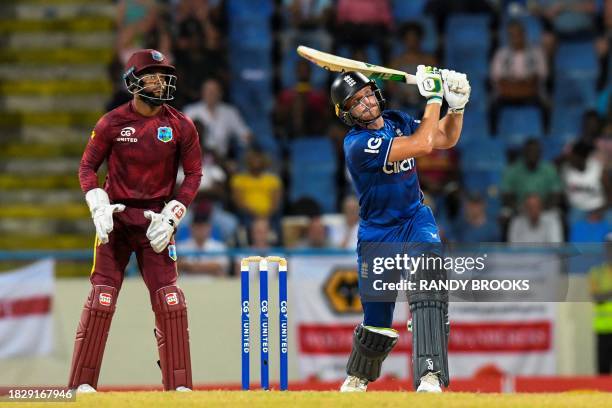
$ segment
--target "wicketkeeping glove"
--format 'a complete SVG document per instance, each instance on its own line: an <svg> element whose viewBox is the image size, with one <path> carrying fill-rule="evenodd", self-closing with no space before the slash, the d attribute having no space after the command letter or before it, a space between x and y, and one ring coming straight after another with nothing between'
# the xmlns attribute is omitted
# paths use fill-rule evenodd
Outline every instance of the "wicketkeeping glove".
<svg viewBox="0 0 612 408"><path fill-rule="evenodd" d="M175 231L186 212L186 208L183 204L176 200L172 200L162 209L161 213L156 213L152 211L145 211L144 216L151 221L146 233L146 235L150 242L151 246L155 252L160 253L167 247Z"/></svg>
<svg viewBox="0 0 612 408"><path fill-rule="evenodd" d="M121 204L115 204L111 205L106 191L100 188L96 188L87 192L85 198L91 213L94 224L96 229L96 233L100 243L105 244L108 242L108 235L113 229L113 213L117 212L121 212L125 210L125 205Z"/></svg>
<svg viewBox="0 0 612 408"><path fill-rule="evenodd" d="M417 67L416 78L417 84L420 94L426 98L428 104L433 103L442 104L442 100L444 92L444 89L442 85L442 80L439 68L428 66L420 65Z"/></svg>
<svg viewBox="0 0 612 408"><path fill-rule="evenodd" d="M444 95L449 107L449 112L462 114L470 96L471 88L468 80L466 74L451 70L443 69L441 73L444 89Z"/></svg>

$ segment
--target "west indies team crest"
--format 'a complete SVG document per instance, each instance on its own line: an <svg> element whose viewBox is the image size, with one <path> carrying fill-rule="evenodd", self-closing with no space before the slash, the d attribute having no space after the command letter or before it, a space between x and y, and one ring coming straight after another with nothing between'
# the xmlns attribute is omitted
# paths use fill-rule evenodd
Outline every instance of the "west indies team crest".
<svg viewBox="0 0 612 408"><path fill-rule="evenodd" d="M162 141L162 142L166 143L170 142L173 138L173 134L172 129L171 127L158 127L158 131L157 136L158 140Z"/></svg>

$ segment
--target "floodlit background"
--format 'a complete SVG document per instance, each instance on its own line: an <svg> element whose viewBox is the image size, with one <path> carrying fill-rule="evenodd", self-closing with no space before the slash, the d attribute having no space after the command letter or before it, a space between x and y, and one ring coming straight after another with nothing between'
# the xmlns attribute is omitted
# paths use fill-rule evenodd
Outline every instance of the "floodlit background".
<svg viewBox="0 0 612 408"><path fill-rule="evenodd" d="M550 268L568 274L580 299L596 298L600 303L553 303L507 307L460 304L451 316L451 373L465 390L479 390L483 383L475 377L526 378L540 390L552 390L564 383L554 376L565 376L569 387L579 382L574 376L609 372L612 361L612 268L604 247L611 239L612 117L609 38L612 25L612 2L603 0L334 0L3 0L0 12L0 271L0 385L64 384L67 379L75 329L89 285L94 229L77 177L78 162L92 129L101 114L131 99L122 82L123 65L134 50L153 47L168 56L179 72L175 105L193 119L200 133L204 170L200 191L177 233L180 279L189 303L194 383L232 385L239 382L239 284L235 274L242 255L285 255L290 261L291 380L295 383L336 387L350 350L351 330L360 318L356 282L356 226L359 208L344 163L342 143L346 128L335 118L328 96L332 75L298 57L294 49L301 44L336 54L413 73L419 63L466 72L472 88L460 143L452 150L438 151L417 160L421 188L437 219L444 242L462 244L495 243L560 244L587 249L581 262ZM128 267L102 369L100 385L144 386L160 384L150 305L134 261ZM379 81L389 108L401 109L418 118L425 105L415 86ZM410 340L405 330L406 310L400 305L396 318L404 339L389 361L384 378L405 378L409 372ZM258 373L257 310L253 310L253 380ZM500 262L512 265L522 255L503 251ZM513 387L500 380L491 390L521 390L518 379ZM612 379L598 379L590 388L612 389ZM252 301L257 299L257 278L253 269ZM542 249L542 260L549 261L552 254ZM271 279L271 294L276 294L276 279ZM279 361L271 359L273 378Z"/></svg>

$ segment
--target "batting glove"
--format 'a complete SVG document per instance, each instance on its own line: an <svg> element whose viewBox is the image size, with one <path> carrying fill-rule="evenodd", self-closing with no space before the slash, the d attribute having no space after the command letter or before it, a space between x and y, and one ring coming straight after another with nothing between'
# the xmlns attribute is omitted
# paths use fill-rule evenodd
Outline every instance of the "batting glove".
<svg viewBox="0 0 612 408"><path fill-rule="evenodd" d="M87 192L85 198L91 213L96 230L97 237L101 244L105 244L108 243L108 236L112 231L114 226L113 219L113 214L116 212L121 212L125 210L125 205L121 204L115 204L111 205L106 191L100 188L96 188Z"/></svg>
<svg viewBox="0 0 612 408"><path fill-rule="evenodd" d="M175 231L186 212L186 208L183 204L176 200L171 200L162 210L160 214L152 211L145 211L144 216L151 221L146 233L146 235L150 242L151 246L156 253L161 253L168 245Z"/></svg>
<svg viewBox="0 0 612 408"><path fill-rule="evenodd" d="M466 74L465 74L451 70L443 69L441 73L444 89L444 97L448 104L449 108L449 112L462 114L470 96L471 88L468 80Z"/></svg>
<svg viewBox="0 0 612 408"><path fill-rule="evenodd" d="M420 65L417 67L416 78L417 84L420 94L427 99L427 104L433 103L442 104L442 100L444 92L444 89L442 85L442 80L439 68L428 66Z"/></svg>

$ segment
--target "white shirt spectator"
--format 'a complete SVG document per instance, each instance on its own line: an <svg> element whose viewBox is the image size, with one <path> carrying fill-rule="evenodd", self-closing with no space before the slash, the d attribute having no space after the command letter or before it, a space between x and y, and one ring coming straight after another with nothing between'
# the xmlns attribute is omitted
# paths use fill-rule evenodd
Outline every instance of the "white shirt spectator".
<svg viewBox="0 0 612 408"><path fill-rule="evenodd" d="M528 47L523 50L514 50L509 47L503 47L495 53L492 64L491 78L495 81L503 79L512 79L516 80L527 79L535 75L541 80L545 80L548 75L548 70L546 60L542 51L539 47Z"/></svg>
<svg viewBox="0 0 612 408"><path fill-rule="evenodd" d="M351 226L344 224L341 225L335 226L330 229L330 242L332 246L337 248L352 249L357 249L358 233L358 224Z"/></svg>
<svg viewBox="0 0 612 408"><path fill-rule="evenodd" d="M591 211L602 207L606 204L606 199L602 182L603 168L603 163L592 156L586 159L586 163L584 171L580 171L572 166L565 166L562 173L566 195L571 206L577 209L585 211Z"/></svg>
<svg viewBox="0 0 612 408"><path fill-rule="evenodd" d="M217 152L220 156L225 157L228 151L230 141L232 136L236 136L245 146L248 142L248 138L251 132L238 111L234 106L221 102L220 101L212 113L204 102L197 102L184 107L184 113L193 120L199 120L206 127L205 136L203 142L206 147Z"/></svg>
<svg viewBox="0 0 612 408"><path fill-rule="evenodd" d="M210 155L204 155L202 159L202 175L199 188L199 191L206 191L211 189L217 183L224 183L227 178L225 171L218 165ZM181 165L177 174L177 185L181 185L185 177L183 169Z"/></svg>
<svg viewBox="0 0 612 408"><path fill-rule="evenodd" d="M512 243L556 243L563 242L563 238L562 225L557 212L553 211L544 211L541 215L536 225L533 225L525 215L519 215L511 220L509 228L508 241Z"/></svg>
<svg viewBox="0 0 612 408"><path fill-rule="evenodd" d="M198 246L193 237L177 243L179 256L186 261L191 262L205 262L216 263L222 266L225 272L229 273L230 260L228 256L222 255L183 255L181 254L190 251L218 252L226 250L226 245L222 242L210 238L206 239L203 246Z"/></svg>

